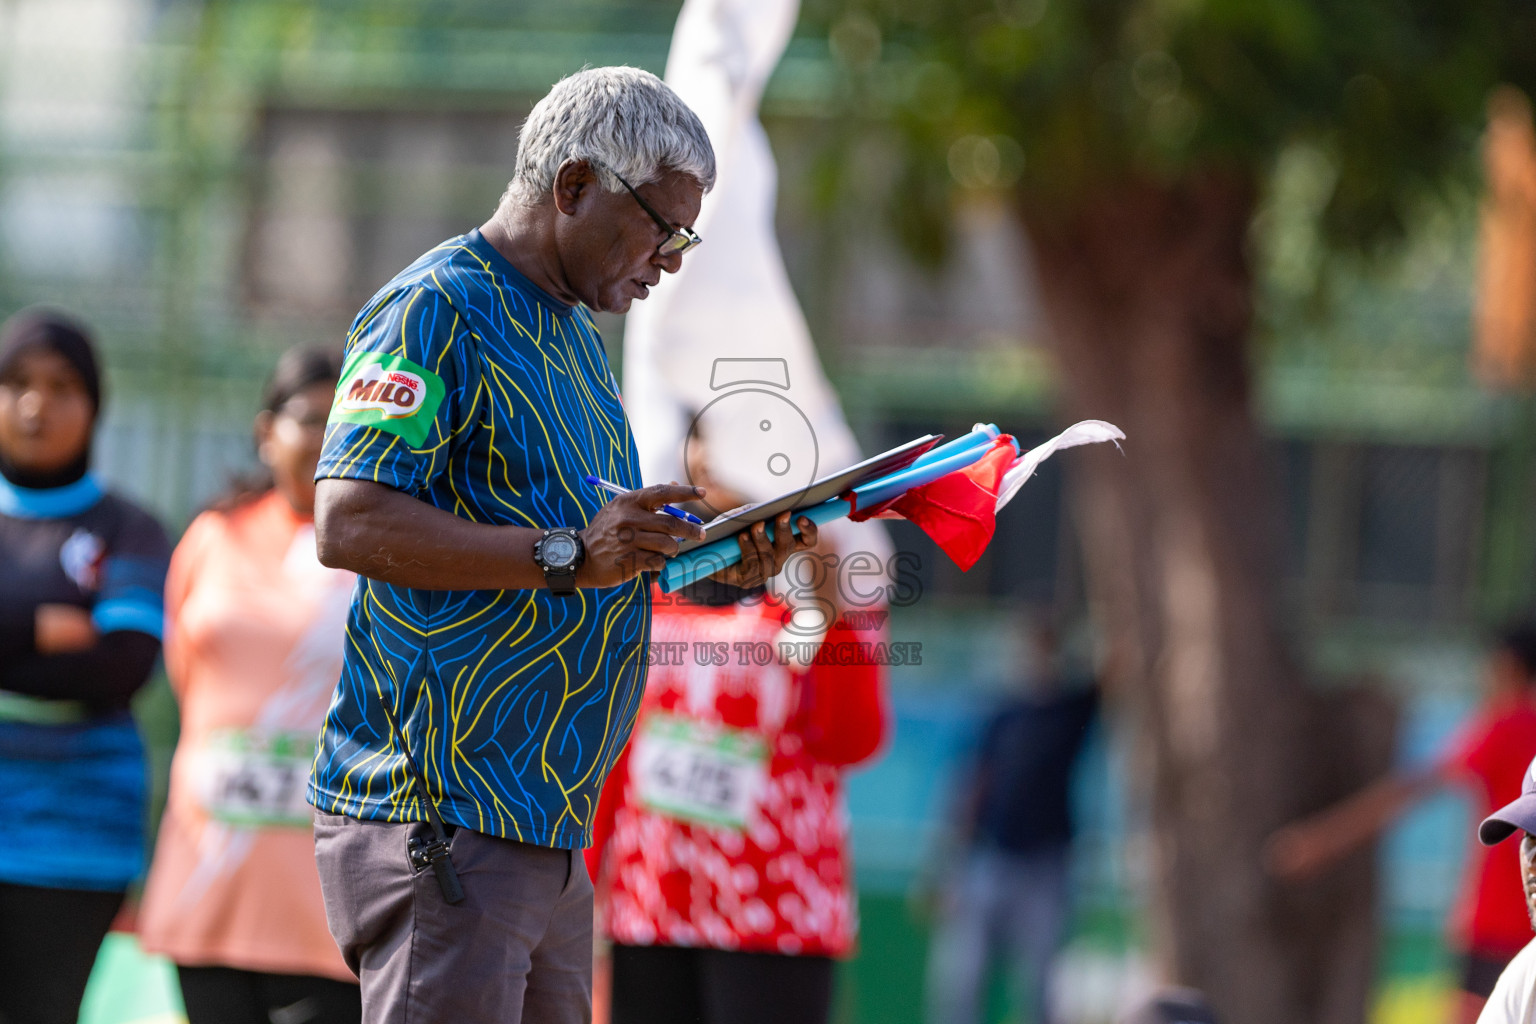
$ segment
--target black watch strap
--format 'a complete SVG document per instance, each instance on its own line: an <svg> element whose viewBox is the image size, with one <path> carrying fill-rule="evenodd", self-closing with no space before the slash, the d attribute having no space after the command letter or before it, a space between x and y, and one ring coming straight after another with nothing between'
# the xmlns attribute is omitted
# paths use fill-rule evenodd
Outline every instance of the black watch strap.
<svg viewBox="0 0 1536 1024"><path fill-rule="evenodd" d="M558 571L545 567L544 572L547 588L551 594L558 596L569 596L575 593L576 572L574 568Z"/></svg>

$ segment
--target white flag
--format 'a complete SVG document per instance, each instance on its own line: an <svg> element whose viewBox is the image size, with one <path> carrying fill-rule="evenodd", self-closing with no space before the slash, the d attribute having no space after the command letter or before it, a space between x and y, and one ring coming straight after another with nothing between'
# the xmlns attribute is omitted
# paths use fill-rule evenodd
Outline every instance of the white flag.
<svg viewBox="0 0 1536 1024"><path fill-rule="evenodd" d="M1072 425L1048 441L1028 450L1016 460L1002 478L995 509L1000 512L1013 498L1042 462L1057 451L1066 448L1109 441L1117 443L1125 438L1124 433L1115 425L1099 420L1085 420Z"/></svg>

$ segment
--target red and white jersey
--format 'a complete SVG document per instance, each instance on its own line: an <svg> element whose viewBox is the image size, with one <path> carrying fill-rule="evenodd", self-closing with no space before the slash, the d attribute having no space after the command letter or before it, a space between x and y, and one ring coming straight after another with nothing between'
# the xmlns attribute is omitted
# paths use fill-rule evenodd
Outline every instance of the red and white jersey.
<svg viewBox="0 0 1536 1024"><path fill-rule="evenodd" d="M705 607L658 593L652 632L652 667L631 743L606 784L592 861L600 861L607 935L619 943L833 956L851 952L857 928L848 855L848 820L842 793L841 768L871 756L884 735L883 668L867 658L835 656L876 638L836 625L828 634L823 657L807 671L780 659L786 607L772 597L728 607Z"/></svg>

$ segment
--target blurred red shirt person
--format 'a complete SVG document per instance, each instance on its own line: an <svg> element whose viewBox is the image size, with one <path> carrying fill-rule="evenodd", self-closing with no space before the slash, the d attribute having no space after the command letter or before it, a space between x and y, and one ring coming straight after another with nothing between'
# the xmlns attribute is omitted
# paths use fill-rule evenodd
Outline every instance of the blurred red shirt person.
<svg viewBox="0 0 1536 1024"><path fill-rule="evenodd" d="M614 942L613 1024L681 1019L730 1022L824 1019L830 1008L831 959L852 952L857 926L848 853L848 821L843 802L842 769L873 756L884 736L884 669L871 658L841 658L847 645L881 638L834 623L816 661L807 670L779 659L789 609L769 595L710 605L658 593L652 632L654 659L632 741L603 791L594 846L588 851L609 938Z"/></svg>
<svg viewBox="0 0 1536 1024"><path fill-rule="evenodd" d="M1531 939L1531 925L1519 887L1520 867L1518 844L1473 845L1461 889L1450 918L1451 934L1460 949L1481 953L1506 962ZM1441 764L1441 775L1462 780L1474 792L1478 808L1484 810L1503 806L1520 796L1523 776L1536 751L1536 707L1523 700L1500 707L1488 707L1464 728Z"/></svg>
<svg viewBox="0 0 1536 1024"><path fill-rule="evenodd" d="M1483 845L1498 850L1508 849L1516 852L1520 890L1530 926L1536 929L1536 759L1524 773L1519 795L1481 822L1477 836ZM1478 1020L1478 1024L1536 1024L1536 941L1531 941L1516 955L1500 977ZM1518 834L1522 835L1520 844L1510 844L1505 841Z"/></svg>
<svg viewBox="0 0 1536 1024"><path fill-rule="evenodd" d="M1271 871L1283 879L1302 880L1318 873L1377 836L1411 806L1445 786L1458 783L1470 789L1479 817L1519 796L1525 768L1536 755L1536 625L1519 624L1502 632L1486 664L1484 702L1445 752L1428 768L1390 775L1331 808L1278 830L1268 843L1267 860ZM1460 957L1459 996L1451 1018L1458 1024L1475 1022L1503 969L1529 940L1529 925L1519 887L1520 872L1517 848L1511 845L1489 849L1474 845L1465 872L1461 893L1450 917L1451 942Z"/></svg>

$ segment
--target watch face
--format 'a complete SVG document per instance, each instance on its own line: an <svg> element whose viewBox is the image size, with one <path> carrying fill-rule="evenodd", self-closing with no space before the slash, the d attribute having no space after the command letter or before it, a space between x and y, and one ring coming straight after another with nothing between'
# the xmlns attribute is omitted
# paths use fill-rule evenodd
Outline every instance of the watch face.
<svg viewBox="0 0 1536 1024"><path fill-rule="evenodd" d="M577 549L575 540L566 534L552 534L544 539L541 551L542 561L549 567L559 569L570 565L575 561Z"/></svg>

